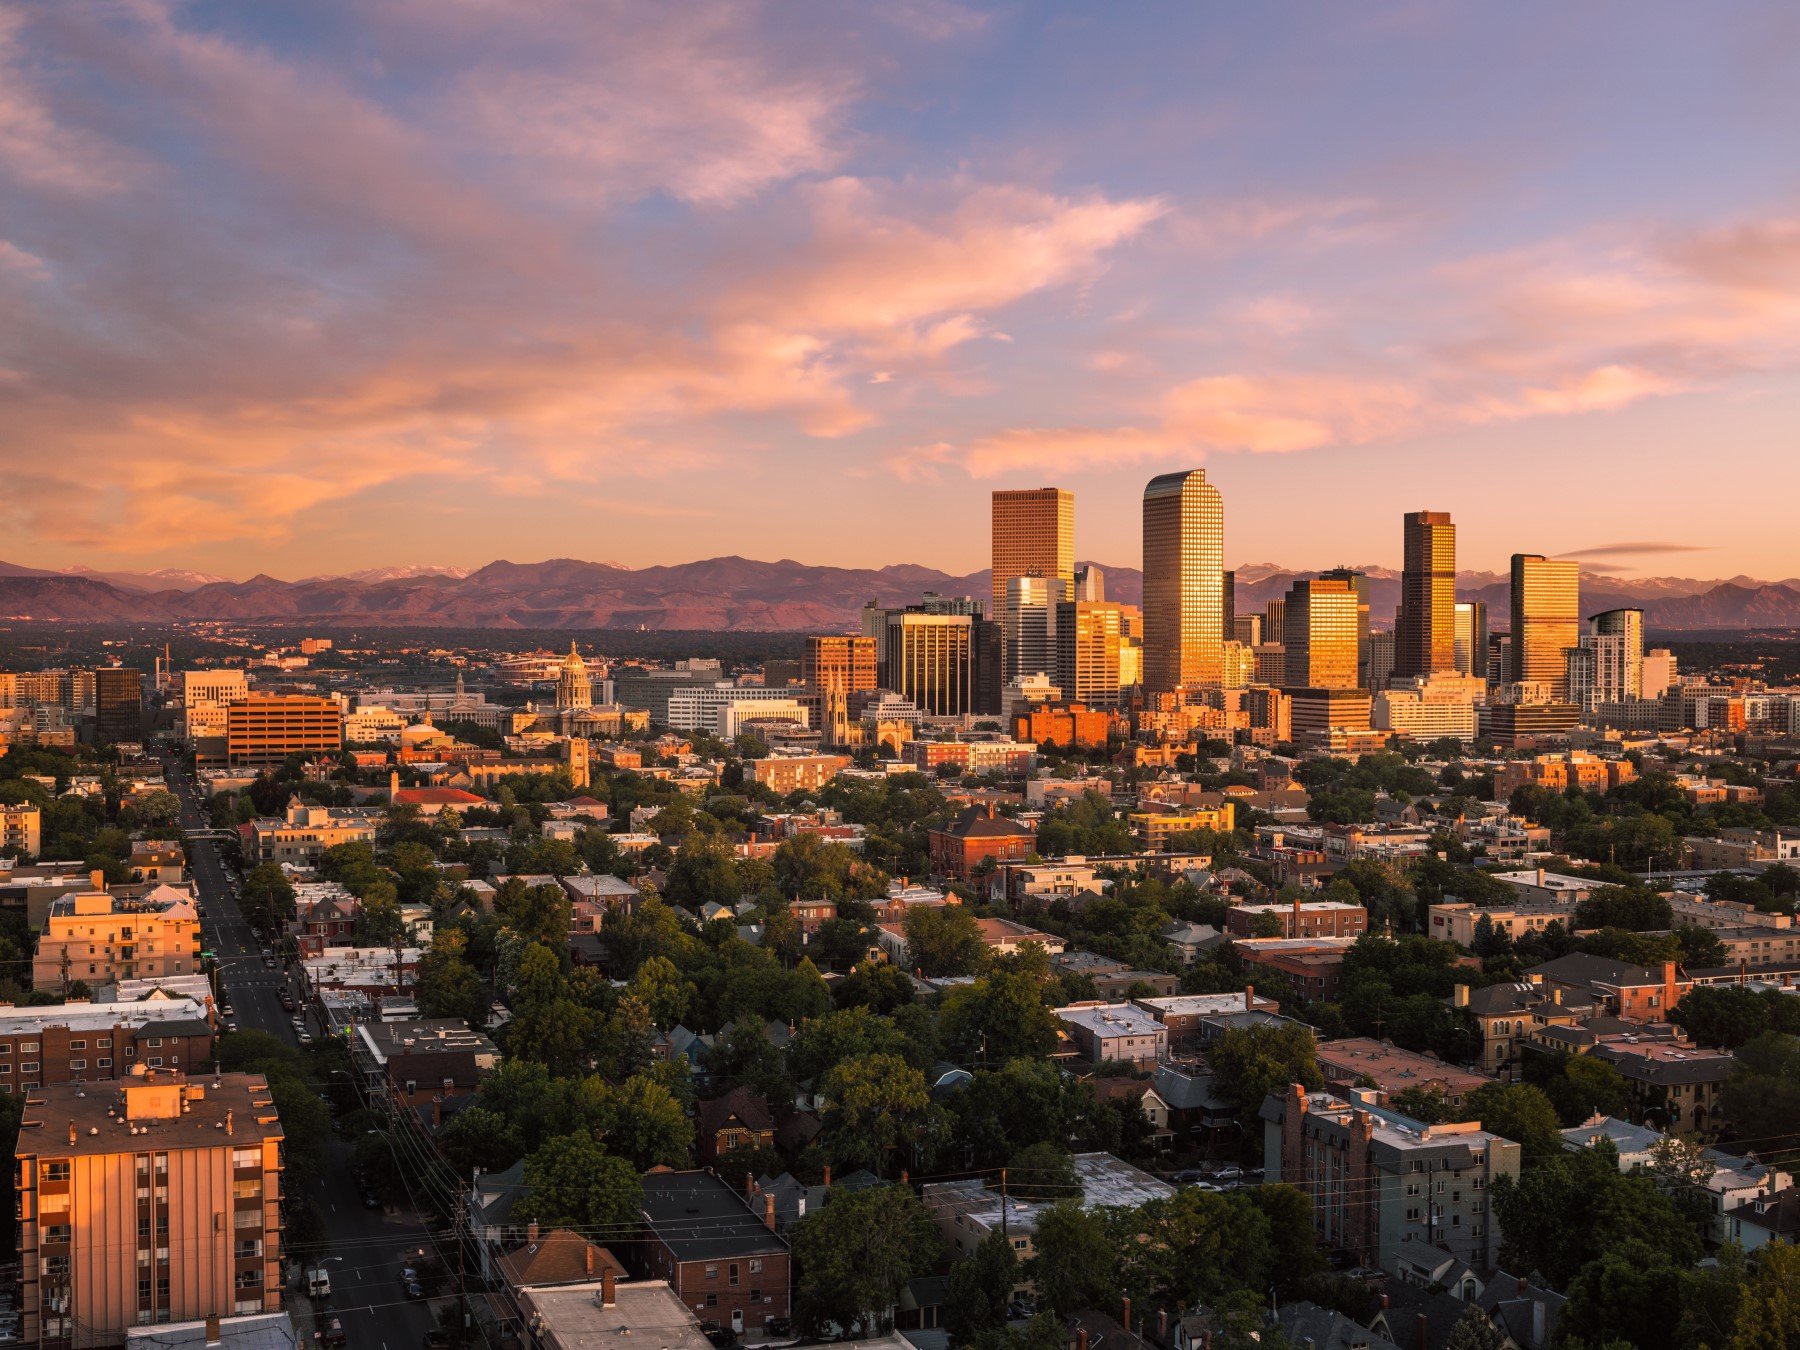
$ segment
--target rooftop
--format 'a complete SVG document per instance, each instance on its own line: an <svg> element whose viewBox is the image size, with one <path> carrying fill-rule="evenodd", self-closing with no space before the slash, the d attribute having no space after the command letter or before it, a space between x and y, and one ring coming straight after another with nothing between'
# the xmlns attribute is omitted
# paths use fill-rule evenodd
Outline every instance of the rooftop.
<svg viewBox="0 0 1800 1350"><path fill-rule="evenodd" d="M109 1031L121 1025L138 1027L167 1022L206 1022L207 1008L194 998L177 997L113 1002L72 1001L61 1005L21 1007L0 1003L0 1037L39 1033L51 1027L67 1028L72 1031Z"/></svg>
<svg viewBox="0 0 1800 1350"><path fill-rule="evenodd" d="M26 1103L15 1156L97 1155L153 1148L160 1150L203 1149L248 1145L284 1137L266 1080L259 1075L237 1073L190 1079L180 1074L151 1071L132 1077L121 1087L102 1090L75 1084L52 1085L33 1090ZM152 1135L155 1144L136 1142L139 1135Z"/></svg>
<svg viewBox="0 0 1800 1350"><path fill-rule="evenodd" d="M378 1061L384 1061L393 1055L419 1054L437 1051L465 1052L498 1057L498 1047L486 1036L474 1031L460 1018L428 1019L357 1024L358 1036Z"/></svg>
<svg viewBox="0 0 1800 1350"><path fill-rule="evenodd" d="M1231 993L1179 995L1136 1000L1137 1005L1164 1021L1171 1017L1213 1016L1245 1010L1248 1006L1271 1011L1279 1010L1277 1001L1256 996L1252 990Z"/></svg>
<svg viewBox="0 0 1800 1350"><path fill-rule="evenodd" d="M658 1170L643 1177L645 1218L654 1235L682 1262L745 1255L778 1254L787 1251L787 1243L766 1227L761 1218L753 1213L739 1193L710 1172L699 1170L676 1171Z"/></svg>
<svg viewBox="0 0 1800 1350"><path fill-rule="evenodd" d="M1073 1160L1084 1208L1130 1207L1175 1195L1175 1188L1107 1152L1075 1154ZM1001 1195L977 1178L926 1184L922 1195L927 1205L934 1208L951 1207L972 1221L991 1229L1001 1225ZM1053 1202L1024 1200L1008 1197L1006 1218L1009 1228L1016 1233L1029 1233L1035 1229L1036 1218Z"/></svg>
<svg viewBox="0 0 1800 1350"><path fill-rule="evenodd" d="M1130 1003L1103 1003L1070 1005L1052 1010L1056 1017L1069 1024L1082 1028L1099 1037L1105 1038L1125 1036L1152 1037L1162 1033L1164 1028L1161 1022Z"/></svg>
<svg viewBox="0 0 1800 1350"><path fill-rule="evenodd" d="M537 1319L537 1332L542 1344L552 1350L599 1346L607 1340L629 1340L660 1350L712 1350L693 1315L664 1281L641 1281L615 1284L613 1304L602 1305L602 1283L596 1281L547 1287L528 1287L520 1290L520 1302L527 1319Z"/></svg>

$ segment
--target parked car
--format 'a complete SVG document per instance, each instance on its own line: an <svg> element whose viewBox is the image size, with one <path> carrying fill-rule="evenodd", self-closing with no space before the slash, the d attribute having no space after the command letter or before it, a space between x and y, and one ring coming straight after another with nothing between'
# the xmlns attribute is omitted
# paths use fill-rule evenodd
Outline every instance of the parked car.
<svg viewBox="0 0 1800 1350"><path fill-rule="evenodd" d="M1171 1182L1178 1185L1192 1184L1203 1179L1207 1174L1204 1170L1197 1168L1188 1168L1175 1171L1170 1178Z"/></svg>
<svg viewBox="0 0 1800 1350"><path fill-rule="evenodd" d="M1217 1180L1240 1180L1245 1172L1241 1166L1234 1164L1224 1164L1215 1168L1213 1175Z"/></svg>

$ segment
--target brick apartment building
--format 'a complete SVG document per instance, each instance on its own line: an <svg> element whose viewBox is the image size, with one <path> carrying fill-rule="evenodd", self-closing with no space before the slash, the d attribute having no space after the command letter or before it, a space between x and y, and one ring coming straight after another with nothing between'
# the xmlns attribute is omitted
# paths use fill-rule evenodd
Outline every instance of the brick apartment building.
<svg viewBox="0 0 1800 1350"><path fill-rule="evenodd" d="M139 1001L94 1003L79 1000L59 1005L32 1007L0 1006L0 1095L22 1092L45 1085L79 1082L92 1084L126 1078L137 1066L196 1072L212 1063L215 1036L206 1006L192 998L159 996Z"/></svg>
<svg viewBox="0 0 1800 1350"><path fill-rule="evenodd" d="M1366 934L1368 915L1365 906L1334 901L1304 901L1297 899L1289 904L1253 904L1233 906L1226 911L1226 933L1232 937L1245 938L1257 936L1257 919L1270 915L1281 930L1259 935L1290 939L1303 938L1354 938Z"/></svg>
<svg viewBox="0 0 1800 1350"><path fill-rule="evenodd" d="M703 1320L714 1321L737 1332L761 1336L769 1319L791 1317L791 1268L788 1242L775 1231L774 1195L765 1195L765 1214L756 1215L741 1194L709 1171L656 1169L643 1178L646 1234L640 1259L645 1276L666 1281L683 1304Z"/></svg>

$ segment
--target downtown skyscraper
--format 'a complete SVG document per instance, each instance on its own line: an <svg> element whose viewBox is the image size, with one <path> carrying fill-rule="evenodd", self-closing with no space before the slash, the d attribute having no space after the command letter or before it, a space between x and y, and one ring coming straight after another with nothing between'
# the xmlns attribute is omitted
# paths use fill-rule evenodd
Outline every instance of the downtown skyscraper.
<svg viewBox="0 0 1800 1350"><path fill-rule="evenodd" d="M1407 678L1455 670L1455 598L1456 552L1455 527L1448 512L1418 511L1404 515L1402 591L1396 626L1394 675Z"/></svg>
<svg viewBox="0 0 1800 1350"><path fill-rule="evenodd" d="M1222 672L1224 629L1223 506L1219 491L1206 480L1204 469L1160 475L1148 483L1143 498L1143 590L1144 636L1143 681L1146 692L1159 693L1220 683Z"/></svg>
<svg viewBox="0 0 1800 1350"><path fill-rule="evenodd" d="M1511 677L1513 681L1539 683L1546 686L1551 699L1560 702L1568 698L1568 650L1577 646L1580 634L1579 567L1575 561L1552 560L1541 555L1513 554L1511 561Z"/></svg>
<svg viewBox="0 0 1800 1350"><path fill-rule="evenodd" d="M991 547L992 603L988 613L997 618L1002 612L1010 579L1032 574L1065 584L1060 599L1071 593L1074 582L1074 493L1048 486L1040 489L998 490L992 493Z"/></svg>

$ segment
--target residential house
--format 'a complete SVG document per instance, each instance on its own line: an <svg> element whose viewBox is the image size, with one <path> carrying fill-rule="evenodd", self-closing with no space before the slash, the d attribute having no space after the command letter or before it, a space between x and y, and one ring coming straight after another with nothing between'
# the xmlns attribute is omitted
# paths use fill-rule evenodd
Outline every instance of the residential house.
<svg viewBox="0 0 1800 1350"><path fill-rule="evenodd" d="M928 832L928 850L934 872L954 880L967 881L986 863L997 864L1024 860L1035 848L1036 833L1027 826L996 814L993 804L968 807L949 822Z"/></svg>
<svg viewBox="0 0 1800 1350"><path fill-rule="evenodd" d="M1167 1029L1158 1019L1131 1003L1110 1004L1093 1000L1052 1010L1077 1045L1083 1059L1091 1064L1120 1063L1140 1069L1152 1068L1168 1055Z"/></svg>
<svg viewBox="0 0 1800 1350"><path fill-rule="evenodd" d="M791 1272L788 1242L775 1231L774 1195L764 1196L765 1214L756 1215L741 1193L708 1171L658 1169L643 1177L645 1236L640 1260L650 1277L666 1281L679 1299L701 1319L719 1322L741 1335L763 1336L769 1320L791 1317Z"/></svg>
<svg viewBox="0 0 1800 1350"><path fill-rule="evenodd" d="M760 1095L739 1085L720 1098L699 1102L697 1110L696 1142L700 1161L712 1165L735 1150L774 1148L775 1126L767 1101Z"/></svg>

